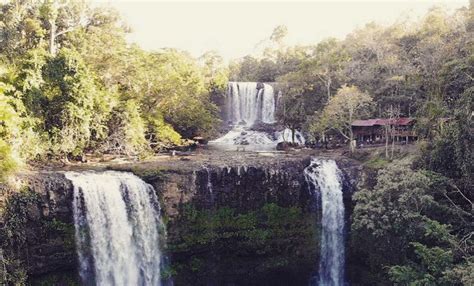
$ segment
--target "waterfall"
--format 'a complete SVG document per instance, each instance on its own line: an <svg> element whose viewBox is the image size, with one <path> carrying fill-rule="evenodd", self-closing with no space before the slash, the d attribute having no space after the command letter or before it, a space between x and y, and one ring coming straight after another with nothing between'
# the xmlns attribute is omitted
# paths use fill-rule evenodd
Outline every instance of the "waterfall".
<svg viewBox="0 0 474 286"><path fill-rule="evenodd" d="M161 226L159 214L159 204L153 188L134 175L129 173L110 171L104 172L67 172L66 177L73 182L74 190L73 209L74 215L76 242L79 260L80 275L85 285L160 285L160 263L161 255L159 247L159 230Z"/></svg>
<svg viewBox="0 0 474 286"><path fill-rule="evenodd" d="M206 172L207 181L206 188L210 195L212 196L213 194L213 187L211 179L211 172L209 168L207 166L203 165L203 168Z"/></svg>
<svg viewBox="0 0 474 286"><path fill-rule="evenodd" d="M274 116L275 110L275 100L274 91L272 86L267 84L264 84L263 94L262 105L262 121L265 123L273 123L275 120Z"/></svg>
<svg viewBox="0 0 474 286"><path fill-rule="evenodd" d="M276 100L274 90L272 86L267 84L252 82L229 82L226 98L226 112L227 122L234 126L228 133L214 140L209 141L209 145L226 150L238 149L234 146L244 146L245 150L252 151L266 151L275 150L278 142L291 142L291 131L287 129L280 131L275 131L274 127L267 128L262 130L258 128L253 129L254 123L261 122L269 124L275 123L275 118ZM295 143L299 145L305 145L305 140L303 134L296 130Z"/></svg>
<svg viewBox="0 0 474 286"><path fill-rule="evenodd" d="M345 261L344 252L344 209L341 179L340 178L340 172L334 160L325 160L313 159L308 167L304 171L307 182L320 191L319 193L321 200L322 211L321 222L322 226L321 237L321 254L319 268L319 286L338 286L344 284L344 265Z"/></svg>
<svg viewBox="0 0 474 286"><path fill-rule="evenodd" d="M229 82L226 100L227 110L227 117L228 121L235 125L240 124L250 126L259 121L266 123L274 123L275 103L275 99L273 87L267 84L259 84L255 82Z"/></svg>
<svg viewBox="0 0 474 286"><path fill-rule="evenodd" d="M305 145L306 140L301 132L297 130L295 132L295 142L292 141L292 131L289 129L287 128L282 131L276 133L276 137L278 142L290 142L295 143L299 145Z"/></svg>

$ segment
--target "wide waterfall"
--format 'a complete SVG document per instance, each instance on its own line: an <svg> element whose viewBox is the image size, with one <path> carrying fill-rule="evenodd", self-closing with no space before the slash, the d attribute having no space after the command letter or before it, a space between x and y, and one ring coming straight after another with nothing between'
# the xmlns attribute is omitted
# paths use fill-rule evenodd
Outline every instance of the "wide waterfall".
<svg viewBox="0 0 474 286"><path fill-rule="evenodd" d="M234 127L226 134L219 138L209 141L210 145L224 150L241 149L251 151L266 151L275 150L278 143L283 141L292 142L291 130L287 129L277 131L273 125L264 130L251 128L257 123L271 124L276 123L275 118L276 100L273 87L268 84L253 82L229 82L226 98L226 107L225 111L227 122ZM305 140L302 134L296 130L295 143L299 145L305 145ZM236 147L236 145L246 147Z"/></svg>
<svg viewBox="0 0 474 286"><path fill-rule="evenodd" d="M76 232L76 241L80 267L80 275L85 285L160 285L160 265L161 255L159 245L159 228L161 227L158 200L152 187L133 174L121 172L107 171L105 172L86 172L82 173L70 172L66 173L66 177L71 180L74 186L74 194L73 207Z"/></svg>
<svg viewBox="0 0 474 286"><path fill-rule="evenodd" d="M266 123L274 123L275 119L275 97L272 85L253 82L229 82L228 86L228 90L226 98L227 114L227 120L235 125L239 124L247 126L250 126L259 121Z"/></svg>
<svg viewBox="0 0 474 286"><path fill-rule="evenodd" d="M305 170L305 176L308 182L313 185L316 189L319 189L319 193L314 193L320 195L321 200L322 212L321 222L322 226L321 239L321 255L319 267L319 286L337 286L344 285L344 266L345 262L344 239L344 207L340 172L334 160L325 160L313 159L310 165Z"/></svg>

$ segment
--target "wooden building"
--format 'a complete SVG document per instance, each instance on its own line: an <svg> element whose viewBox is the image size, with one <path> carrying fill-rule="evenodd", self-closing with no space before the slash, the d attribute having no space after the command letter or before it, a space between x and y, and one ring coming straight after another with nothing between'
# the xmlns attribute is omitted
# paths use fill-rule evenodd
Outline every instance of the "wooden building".
<svg viewBox="0 0 474 286"><path fill-rule="evenodd" d="M377 119L355 120L352 124L352 130L355 138L358 144L376 144L385 142L386 133L390 138L388 139L407 143L418 139L413 129L414 129L415 119L411 118L385 119L375 118Z"/></svg>

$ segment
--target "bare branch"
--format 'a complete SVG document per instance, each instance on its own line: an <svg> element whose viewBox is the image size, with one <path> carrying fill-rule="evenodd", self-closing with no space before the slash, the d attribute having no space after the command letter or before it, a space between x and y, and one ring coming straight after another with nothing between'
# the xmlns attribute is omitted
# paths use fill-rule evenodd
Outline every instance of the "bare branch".
<svg viewBox="0 0 474 286"><path fill-rule="evenodd" d="M80 26L78 25L77 25L61 31L55 34L55 37L57 37L64 34L72 31L78 28Z"/></svg>

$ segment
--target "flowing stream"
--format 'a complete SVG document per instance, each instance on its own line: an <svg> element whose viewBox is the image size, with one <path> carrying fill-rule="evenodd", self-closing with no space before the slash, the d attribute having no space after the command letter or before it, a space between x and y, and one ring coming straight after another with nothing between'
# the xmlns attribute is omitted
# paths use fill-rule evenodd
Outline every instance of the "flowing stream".
<svg viewBox="0 0 474 286"><path fill-rule="evenodd" d="M341 178L339 168L334 160L327 160L313 159L310 165L305 170L305 176L308 182L320 191L314 195L318 198L316 194L320 195L322 210L321 225L322 223L321 240L321 254L319 268L319 277L318 286L337 286L344 285L344 266L345 262L344 239L344 209Z"/></svg>
<svg viewBox="0 0 474 286"><path fill-rule="evenodd" d="M160 266L161 254L159 244L159 238L161 223L159 215L159 204L155 193L152 187L134 175L129 173L110 171L104 172L66 172L66 177L71 180L74 186L74 196L73 205L76 241L80 267L80 275L84 285L160 285Z"/></svg>

